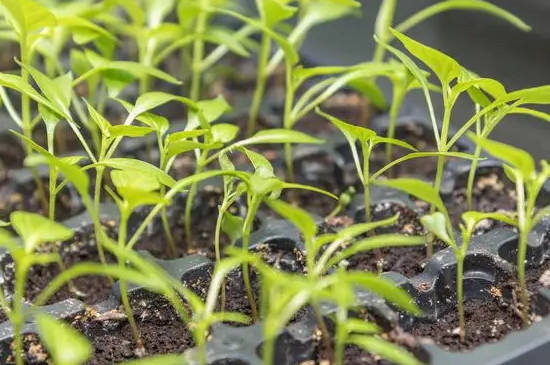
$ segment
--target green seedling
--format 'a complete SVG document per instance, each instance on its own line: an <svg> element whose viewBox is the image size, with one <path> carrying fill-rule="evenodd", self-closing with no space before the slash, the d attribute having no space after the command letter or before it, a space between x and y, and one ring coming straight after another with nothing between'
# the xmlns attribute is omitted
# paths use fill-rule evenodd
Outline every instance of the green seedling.
<svg viewBox="0 0 550 365"><path fill-rule="evenodd" d="M303 189L327 195L337 199L334 195L323 190L313 187L295 183L288 183L281 180L275 176L273 168L270 163L266 158L259 154L243 148L242 150L247 156L253 165L255 170L254 174L248 174L247 179L244 180L247 188L247 202L248 210L243 224L242 235L242 247L244 252L248 252L250 236L252 229L254 219L261 204L270 200L277 199L284 189ZM248 272L248 263L243 264L243 275L248 297L252 310L252 317L256 322L259 318Z"/></svg>
<svg viewBox="0 0 550 365"><path fill-rule="evenodd" d="M386 48L382 45L388 43L395 37L390 31L390 27L402 33L406 33L417 25L434 16L441 13L453 10L467 10L487 13L493 16L504 20L523 31L528 31L532 28L524 23L521 19L509 12L497 6L486 1L472 0L448 0L443 2L439 2L422 9L397 25L394 26L394 17L398 0L383 0L376 18L374 35L382 42L377 44L374 52L373 61L380 62L384 60Z"/></svg>
<svg viewBox="0 0 550 365"><path fill-rule="evenodd" d="M315 282L323 276L328 274L330 269L342 264L344 260L358 253L371 250L377 250L383 247L408 246L423 244L425 240L423 237L392 234L384 234L376 236L371 236L365 239L358 239L358 237L373 231L377 228L393 224L398 220L398 215L388 219L371 223L357 224L343 229L336 233L330 233L318 235L318 229L312 217L306 211L279 200L265 201L274 211L297 226L302 234L306 251L306 275L311 282ZM329 333L320 309L319 302L312 301L312 306L315 312L318 323L324 335L325 346L331 347Z"/></svg>
<svg viewBox="0 0 550 365"><path fill-rule="evenodd" d="M77 331L48 315L40 313L35 317L37 331L41 341L48 352L54 365L80 365L85 363L91 356L93 349L91 345L85 337Z"/></svg>
<svg viewBox="0 0 550 365"><path fill-rule="evenodd" d="M126 247L128 219L133 211L138 207L165 203L164 197L159 192L162 184L166 183L175 184L168 175L160 175L161 172L156 171L156 174L152 174L153 167L143 169L131 168L119 170L113 170L111 173L111 179L119 195L115 194L108 186L106 189L117 204L120 212L120 218L118 236L118 245L123 248ZM120 291L123 305L135 339L139 350L143 350L143 345L140 338L138 329L132 314L127 291L127 284L125 280L120 280ZM106 160L107 166L120 166L115 163L126 162L116 159ZM119 267L123 270L126 264L123 257L117 257ZM134 164L136 161L127 161Z"/></svg>
<svg viewBox="0 0 550 365"><path fill-rule="evenodd" d="M349 312L356 309L356 299L353 285L342 285L336 284L330 286L327 294L337 306L336 313L331 317L336 325L334 339L335 344L334 355L334 363L340 365L344 363L344 350L346 345L355 345L392 363L406 365L418 365L422 364L416 357L401 347L390 342L381 337L382 330L374 323L357 318L350 318ZM384 297L389 302L395 304L401 309L413 314L421 314L419 310L405 291L401 290L393 290ZM383 290L385 283L379 276L379 283L366 284L374 277L364 276L360 273L346 273L340 269L335 275L336 282L345 282L354 278L365 287L371 290L373 286L379 286L377 293Z"/></svg>
<svg viewBox="0 0 550 365"><path fill-rule="evenodd" d="M519 231L519 237L517 259L518 280L520 287L520 293L522 308L522 319L525 326L529 323L529 297L525 279L526 256L529 233L538 223L550 213L550 206L537 210L536 204L537 198L543 186L550 176L550 167L544 159L540 162L541 170L537 171L534 159L524 150L498 142L487 139L478 139L471 135L480 146L489 153L505 162L503 166L508 177L516 185L517 203L517 227Z"/></svg>
<svg viewBox="0 0 550 365"><path fill-rule="evenodd" d="M21 239L21 244L17 241L6 231L0 230L0 244L10 253L15 265L15 286L13 296L10 304L4 295L4 291L0 289L0 305L13 326L14 332L14 351L16 364L23 365L23 335L22 331L25 318L23 304L25 287L29 270L35 265L46 265L59 262L61 257L56 253L42 253L42 247L45 243L67 240L73 236L73 232L64 226L39 215L25 212L17 211L10 214L10 223Z"/></svg>
<svg viewBox="0 0 550 365"><path fill-rule="evenodd" d="M463 303L463 275L464 259L466 255L471 238L478 223L484 219L493 219L501 221L505 223L515 225L514 219L502 213L493 213L465 212L462 217L465 224L460 227L462 234L462 242L459 246L457 242L450 218L446 208L439 194L435 188L429 184L420 180L409 178L400 178L391 180L378 182L379 185L385 186L403 191L430 204L436 211L421 218L421 222L425 229L453 249L457 262L456 277L457 295L460 329L460 337L462 342L465 337L465 325Z"/></svg>

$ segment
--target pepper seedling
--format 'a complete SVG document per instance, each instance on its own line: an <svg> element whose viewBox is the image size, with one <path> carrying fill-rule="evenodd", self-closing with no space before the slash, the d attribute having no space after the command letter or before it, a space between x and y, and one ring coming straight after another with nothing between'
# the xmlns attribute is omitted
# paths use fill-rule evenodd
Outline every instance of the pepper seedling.
<svg viewBox="0 0 550 365"><path fill-rule="evenodd" d="M21 243L17 242L6 230L0 230L0 245L7 249L15 264L15 284L11 305L0 289L0 305L13 326L14 331L14 347L15 361L17 365L23 365L23 335L22 331L25 318L23 303L28 273L32 266L37 265L47 266L46 265L59 262L61 257L56 253L41 253L41 246L47 243L67 240L75 234L71 230L60 224L34 213L15 211L10 216L10 221L13 228L21 239Z"/></svg>
<svg viewBox="0 0 550 365"><path fill-rule="evenodd" d="M520 287L520 295L522 306L522 319L525 327L529 322L529 297L525 278L526 256L529 233L544 218L550 214L550 205L537 210L536 204L538 196L543 186L550 177L550 166L544 159L540 163L541 167L540 171L537 171L534 159L529 153L521 149L499 142L487 139L479 139L472 134L469 135L485 150L489 153L505 162L503 166L507 176L515 184L517 197L517 227L519 231L519 236L517 258L518 279Z"/></svg>
<svg viewBox="0 0 550 365"><path fill-rule="evenodd" d="M457 242L450 218L444 203L435 188L429 184L420 180L409 178L400 178L391 180L378 182L378 184L384 186L401 190L426 202L437 210L432 213L421 217L421 222L425 229L443 242L452 249L457 261L456 276L456 282L460 333L461 342L465 337L465 325L463 303L463 272L464 262L470 241L476 227L479 222L484 219L493 219L501 221L508 224L515 225L515 219L502 213L465 212L462 217L464 224L460 226L462 234L462 242L459 246Z"/></svg>

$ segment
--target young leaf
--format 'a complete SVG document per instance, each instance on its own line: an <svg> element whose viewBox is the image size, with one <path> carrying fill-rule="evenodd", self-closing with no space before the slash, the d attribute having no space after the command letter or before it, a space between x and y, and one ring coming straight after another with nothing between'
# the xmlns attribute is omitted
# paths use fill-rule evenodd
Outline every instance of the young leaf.
<svg viewBox="0 0 550 365"><path fill-rule="evenodd" d="M455 60L439 51L424 45L416 41L393 29L390 29L393 35L401 41L408 51L428 66L433 71L440 81L443 86L449 85L452 81L460 76L462 72L462 67Z"/></svg>
<svg viewBox="0 0 550 365"><path fill-rule="evenodd" d="M220 123L212 126L211 132L212 136L214 142L228 143L232 141L236 138L239 131L238 126L232 124L224 123Z"/></svg>
<svg viewBox="0 0 550 365"><path fill-rule="evenodd" d="M113 138L121 137L125 137L134 138L143 137L149 134L155 130L150 127L146 127L130 125L115 125L109 127L109 136Z"/></svg>
<svg viewBox="0 0 550 365"><path fill-rule="evenodd" d="M363 143L376 136L375 132L371 130L366 128L353 125L345 122L322 111L318 108L316 108L315 113L327 119L337 127L344 135L350 144L354 144L357 139Z"/></svg>
<svg viewBox="0 0 550 365"><path fill-rule="evenodd" d="M168 143L165 151L167 160L173 157L189 151L196 150L202 150L215 149L223 147L223 143L217 142L208 144L202 143L186 140L178 140L180 141L175 141Z"/></svg>
<svg viewBox="0 0 550 365"><path fill-rule="evenodd" d="M503 213L493 212L488 213L472 211L469 211L462 214L462 219L466 228L473 232L478 223L486 219L491 219L499 221L512 226L517 226L517 220L511 216Z"/></svg>
<svg viewBox="0 0 550 365"><path fill-rule="evenodd" d="M301 0L301 7L304 14L302 16L307 19L307 21L313 24L317 24L337 19L348 15L352 12L358 9L361 5L358 1L352 0Z"/></svg>
<svg viewBox="0 0 550 365"><path fill-rule="evenodd" d="M92 353L92 346L83 335L69 326L68 324L64 324L44 313L38 313L36 316L36 326L41 341L52 358L55 365L75 365L84 364L90 357Z"/></svg>
<svg viewBox="0 0 550 365"><path fill-rule="evenodd" d="M420 220L425 229L440 239L448 245L455 248L456 244L455 245L454 239L449 236L449 232L447 232L445 217L443 213L439 212L436 212L422 216Z"/></svg>
<svg viewBox="0 0 550 365"><path fill-rule="evenodd" d="M14 229L21 238L26 252L31 253L40 245L47 242L53 242L66 240L70 238L74 235L73 231L58 223L40 215L32 213L20 211L14 211L10 216L11 223Z"/></svg>
<svg viewBox="0 0 550 365"><path fill-rule="evenodd" d="M143 161L127 158L109 158L111 159L106 159L98 163L109 167L122 170L133 171L138 171L142 173L148 173L157 178L159 182L169 187L171 187L175 184L175 180L170 176L166 173L155 166Z"/></svg>
<svg viewBox="0 0 550 365"><path fill-rule="evenodd" d="M243 218L232 214L227 211L224 214L221 228L224 233L227 234L230 240L231 244L235 244L236 240L242 237L244 222Z"/></svg>
<svg viewBox="0 0 550 365"><path fill-rule="evenodd" d="M257 144L282 143L300 143L319 144L323 143L323 140L315 138L301 132L284 129L271 129L258 132L251 137L240 141L229 147L233 148Z"/></svg>
<svg viewBox="0 0 550 365"><path fill-rule="evenodd" d="M436 207L441 212L446 216L448 216L446 208L441 198L436 190L432 185L420 180L412 178L400 178L384 181L373 181L377 185L384 186L404 191L405 192Z"/></svg>
<svg viewBox="0 0 550 365"><path fill-rule="evenodd" d="M535 172L535 163L533 157L527 152L521 149L499 142L487 139L481 139L471 132L468 136L473 140L481 147L487 151L487 152L509 164L520 171L525 179L530 179Z"/></svg>
<svg viewBox="0 0 550 365"><path fill-rule="evenodd" d="M188 130L192 130L198 128L201 124L197 112L200 110L206 122L209 124L221 117L222 115L231 111L231 106L227 102L224 97L220 95L216 98L208 100L203 100L196 102L196 110L189 110L188 122L185 129Z"/></svg>
<svg viewBox="0 0 550 365"><path fill-rule="evenodd" d="M414 355L408 352L401 347L385 340L379 337L371 336L364 336L354 335L349 338L348 342L357 346L370 353L375 354L393 363L400 365L422 365L423 363L417 359Z"/></svg>

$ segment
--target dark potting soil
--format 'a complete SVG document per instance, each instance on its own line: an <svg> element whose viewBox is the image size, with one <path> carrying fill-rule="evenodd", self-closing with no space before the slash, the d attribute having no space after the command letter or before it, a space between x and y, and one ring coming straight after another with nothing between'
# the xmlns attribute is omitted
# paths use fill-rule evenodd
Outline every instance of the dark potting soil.
<svg viewBox="0 0 550 365"><path fill-rule="evenodd" d="M195 345L190 332L182 320L167 300L160 296L143 291L136 291L130 297L130 302L135 320L139 330L146 356L171 353L181 353ZM91 339L94 350L92 357L88 364L95 365L111 364L137 358L135 341L129 324L122 308L102 314L89 313L73 318L72 325Z"/></svg>
<svg viewBox="0 0 550 365"><path fill-rule="evenodd" d="M427 255L427 247L424 245L421 246L384 248L380 250L383 261L383 271L395 271L407 277L411 277L418 274L423 270ZM419 220L420 216L414 211L407 207L396 204L384 203L371 207L371 216L373 221L385 219L393 216L399 212L399 220L393 225L376 230L378 234L387 233L398 233L412 235L420 235L424 234L424 230ZM348 260L348 270L356 270L377 272L378 268L377 265L378 259L374 251L368 251L351 256ZM436 244L434 247L434 252L442 248L442 245Z"/></svg>
<svg viewBox="0 0 550 365"><path fill-rule="evenodd" d="M112 284L107 277L96 275L85 275L77 278L72 281L74 288L77 292L70 290L69 286L65 285L61 288L48 300L47 304L52 304L70 298L78 299L88 304L93 304L98 303L106 299L111 293ZM66 269L78 263L85 262L100 262L100 260L95 240L92 233L78 234L69 242L61 244L60 253ZM50 264L46 266L36 265L32 266L28 274L25 290L24 298L28 301L32 303L36 298L48 285L51 281L59 275L62 271L58 264ZM14 263L9 261L4 264L3 271L5 283L2 287L10 293L14 290L15 270ZM107 255L107 261L114 262L113 258ZM112 235L113 232L112 227L106 231Z"/></svg>
<svg viewBox="0 0 550 365"><path fill-rule="evenodd" d="M42 205L39 193L33 181L29 181L29 183L18 187L7 179L4 183L0 184L0 220L9 221L9 216L13 211L20 210L38 213L42 213ZM74 197L69 189L63 188L56 198L56 220L61 221L69 218L82 211L83 209L80 199ZM47 200L48 198L48 179L42 179Z"/></svg>
<svg viewBox="0 0 550 365"><path fill-rule="evenodd" d="M426 337L448 350L455 351L460 351L469 350L486 343L491 343L499 340L511 331L522 329L522 321L514 307L505 301L499 296L498 291L495 291L492 299L485 300L479 299L474 299L466 302L464 306L466 325L466 336L464 342L460 341L458 334L459 319L457 310L452 310L443 316L434 323L419 323L412 328L411 333L418 337Z"/></svg>
<svg viewBox="0 0 550 365"><path fill-rule="evenodd" d="M473 211L491 212L502 211L511 212L515 212L516 208L517 199L514 186L504 175L501 169L493 168L495 169L483 170L478 173L474 182L473 195ZM465 180L468 177L463 177L456 180L457 184L452 195L447 198L447 206L453 225L457 227L462 220L461 216L463 212L468 211L467 202L467 184ZM503 224L495 222L491 220L486 220L488 221L481 224L480 231L487 231Z"/></svg>

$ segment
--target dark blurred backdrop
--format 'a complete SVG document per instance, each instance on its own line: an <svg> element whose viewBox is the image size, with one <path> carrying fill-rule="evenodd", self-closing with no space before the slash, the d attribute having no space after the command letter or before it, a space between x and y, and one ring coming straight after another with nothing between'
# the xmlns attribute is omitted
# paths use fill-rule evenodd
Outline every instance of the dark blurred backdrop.
<svg viewBox="0 0 550 365"><path fill-rule="evenodd" d="M504 84L508 90L545 84L550 84L550 0L492 0L491 2L512 12L521 18L533 28L531 32L524 33L506 22L484 13L477 13L470 11L452 11L438 15L413 29L408 35L426 44L439 49L453 57L464 66L484 77L495 78ZM374 42L372 38L374 20L381 0L363 0L363 13L361 17L348 18L317 27L311 33L303 47L303 55L310 61L320 64L351 64L368 60L372 57ZM550 159L550 123L536 120L526 117L511 116L504 120L492 134L493 138L527 149L537 157ZM398 0L395 25L421 8L438 1L432 0ZM453 119L454 123L464 122L471 114L470 106L465 102L457 105ZM414 104L424 107L425 103L420 93L416 92L407 101L408 105ZM440 105L437 116L442 117Z"/></svg>

